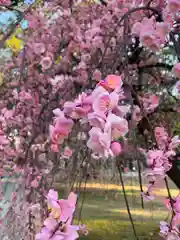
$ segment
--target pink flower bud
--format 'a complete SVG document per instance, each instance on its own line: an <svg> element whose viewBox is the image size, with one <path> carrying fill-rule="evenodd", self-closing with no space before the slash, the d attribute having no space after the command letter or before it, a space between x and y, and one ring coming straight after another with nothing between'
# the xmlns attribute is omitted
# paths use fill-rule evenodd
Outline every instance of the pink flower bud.
<svg viewBox="0 0 180 240"><path fill-rule="evenodd" d="M37 180L36 179L31 182L31 187L36 188L40 185L39 184Z"/></svg>
<svg viewBox="0 0 180 240"><path fill-rule="evenodd" d="M117 142L113 142L111 145L111 149L113 153L113 154L117 156L119 153L120 155L120 153L122 150L121 145Z"/></svg>

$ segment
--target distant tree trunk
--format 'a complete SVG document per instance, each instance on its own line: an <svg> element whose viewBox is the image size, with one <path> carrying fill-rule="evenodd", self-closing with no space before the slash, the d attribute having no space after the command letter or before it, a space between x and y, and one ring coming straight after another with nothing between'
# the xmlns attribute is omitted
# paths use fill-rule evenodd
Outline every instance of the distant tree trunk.
<svg viewBox="0 0 180 240"><path fill-rule="evenodd" d="M21 180L21 176L16 175L18 174L14 174L11 176L9 176L5 174L1 179L1 186L2 198L0 202L0 219L2 222L2 224L0 232L0 239L3 240L21 240L25 239L29 240L28 233L28 229L27 225L28 221L28 216L25 210L25 207L27 210L26 204L24 184Z"/></svg>

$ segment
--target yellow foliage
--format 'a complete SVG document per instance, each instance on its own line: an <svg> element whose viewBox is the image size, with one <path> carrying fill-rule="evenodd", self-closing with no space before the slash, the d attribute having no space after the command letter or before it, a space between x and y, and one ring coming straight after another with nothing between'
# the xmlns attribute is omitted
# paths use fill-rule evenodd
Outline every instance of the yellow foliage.
<svg viewBox="0 0 180 240"><path fill-rule="evenodd" d="M55 62L57 64L61 61L62 57L63 56L58 56Z"/></svg>
<svg viewBox="0 0 180 240"><path fill-rule="evenodd" d="M84 6L89 5L97 2L94 0L85 0L87 1L83 1L79 3L80 6Z"/></svg>
<svg viewBox="0 0 180 240"><path fill-rule="evenodd" d="M3 83L3 75L4 77L3 73L0 73L0 87Z"/></svg>
<svg viewBox="0 0 180 240"><path fill-rule="evenodd" d="M14 35L12 36L7 40L6 40L5 44L7 48L9 48L15 53L17 53L22 49L23 45L23 41L19 39Z"/></svg>

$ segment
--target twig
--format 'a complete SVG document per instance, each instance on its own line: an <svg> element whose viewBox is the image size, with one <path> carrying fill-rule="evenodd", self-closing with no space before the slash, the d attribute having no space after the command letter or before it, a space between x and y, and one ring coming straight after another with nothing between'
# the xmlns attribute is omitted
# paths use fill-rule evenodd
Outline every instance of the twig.
<svg viewBox="0 0 180 240"><path fill-rule="evenodd" d="M120 165L117 159L116 164L118 169L120 180L122 187L124 197L125 201L128 214L132 227L134 235L136 240L138 240L138 238L135 227L132 216L130 210L130 209L127 197L125 188L122 175Z"/></svg>

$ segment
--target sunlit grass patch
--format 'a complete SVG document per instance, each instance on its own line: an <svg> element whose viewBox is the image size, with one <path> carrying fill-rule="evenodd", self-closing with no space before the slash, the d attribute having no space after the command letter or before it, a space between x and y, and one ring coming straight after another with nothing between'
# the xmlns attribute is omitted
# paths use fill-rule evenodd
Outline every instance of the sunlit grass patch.
<svg viewBox="0 0 180 240"><path fill-rule="evenodd" d="M88 183L86 186L86 191L84 195L84 186L82 183L79 194L79 198L76 211L74 223L78 222L82 205L82 198L85 197L81 214L80 224L81 223L85 224L89 230L89 235L84 237L80 237L80 239L85 240L134 240L135 238L133 233L126 206L123 194L122 187L116 184L112 184ZM125 187L128 201L128 202L139 240L154 240L161 239L158 237L159 227L159 222L166 220L171 217L170 216L164 205L163 200L167 195L167 189L165 188L156 189L155 191L158 196L153 202L144 202L144 208L142 210L140 192L140 188L137 182L131 185L127 183ZM170 192L173 196L177 195L179 191L172 187ZM63 197L63 190L62 186L56 186L56 187L60 192L60 196Z"/></svg>

